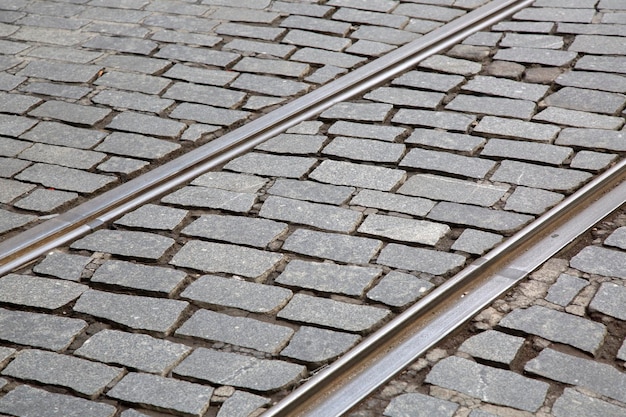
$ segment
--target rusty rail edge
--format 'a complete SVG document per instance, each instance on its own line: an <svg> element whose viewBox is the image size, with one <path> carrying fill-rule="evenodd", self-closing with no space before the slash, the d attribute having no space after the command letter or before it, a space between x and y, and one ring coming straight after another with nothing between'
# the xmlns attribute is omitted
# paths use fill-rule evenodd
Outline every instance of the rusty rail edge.
<svg viewBox="0 0 626 417"><path fill-rule="evenodd" d="M453 45L457 42L475 32L491 25L529 4L534 0L495 0L421 37L416 40L385 55L324 86L317 89L196 149L145 174L100 195L52 219L46 221L0 243L0 276L25 264L52 249L90 232L115 217L136 207L253 148L264 141L298 123L320 113L332 105L352 97L384 82L410 68L425 58Z"/></svg>
<svg viewBox="0 0 626 417"><path fill-rule="evenodd" d="M323 370L263 414L262 417L294 417L298 416L325 417L341 416L412 363L416 359L457 329L586 231L626 202L626 159L594 180L500 245L468 266L434 291L373 334L327 368Z"/></svg>

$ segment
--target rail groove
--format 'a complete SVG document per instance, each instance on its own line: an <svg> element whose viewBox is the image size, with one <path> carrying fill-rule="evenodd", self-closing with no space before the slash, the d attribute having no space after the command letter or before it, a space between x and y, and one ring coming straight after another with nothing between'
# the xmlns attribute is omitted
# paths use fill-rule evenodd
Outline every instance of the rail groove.
<svg viewBox="0 0 626 417"><path fill-rule="evenodd" d="M371 89L410 68L427 57L445 49L471 34L495 23L530 4L533 0L495 0L380 58L265 115L141 176L136 178L5 241L0 244L0 276L18 268L50 250L87 233L122 214L202 174L253 148L264 141L298 123L318 114L333 105Z"/></svg>

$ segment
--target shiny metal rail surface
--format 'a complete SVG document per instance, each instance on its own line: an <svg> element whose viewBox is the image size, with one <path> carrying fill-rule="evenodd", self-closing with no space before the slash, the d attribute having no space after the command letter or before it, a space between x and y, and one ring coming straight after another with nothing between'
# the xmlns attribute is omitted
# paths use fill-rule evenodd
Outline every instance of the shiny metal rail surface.
<svg viewBox="0 0 626 417"><path fill-rule="evenodd" d="M531 273L543 263L626 202L626 161L622 161L510 238L503 244L480 258L372 335L330 366L322 371L266 412L262 417L308 416L332 417L344 414L434 346Z"/></svg>
<svg viewBox="0 0 626 417"><path fill-rule="evenodd" d="M355 96L396 76L422 60L453 45L460 40L503 19L530 4L533 0L495 0L424 36L356 70L351 73L233 131L148 173L121 185L61 215L34 227L0 244L0 275L10 272L52 249L89 232L120 215L251 149L271 137L308 118L321 112L334 104Z"/></svg>

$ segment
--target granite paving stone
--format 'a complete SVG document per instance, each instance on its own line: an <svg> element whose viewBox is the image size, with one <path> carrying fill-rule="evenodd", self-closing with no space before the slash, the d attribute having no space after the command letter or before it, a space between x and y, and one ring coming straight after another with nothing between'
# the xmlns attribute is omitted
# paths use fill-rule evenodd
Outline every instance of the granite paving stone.
<svg viewBox="0 0 626 417"><path fill-rule="evenodd" d="M349 69L357 65L365 62L366 58L340 52L331 51L308 47L298 49L290 58L291 60L315 64L331 66Z"/></svg>
<svg viewBox="0 0 626 417"><path fill-rule="evenodd" d="M209 16L214 19L230 21L237 21L253 23L259 23L272 24L280 17L279 13L242 8L228 7L219 7L212 10L214 10Z"/></svg>
<svg viewBox="0 0 626 417"><path fill-rule="evenodd" d="M193 16L186 16L181 13L182 9L179 9L178 15L156 13L143 19L143 23L152 26L176 30L186 30L199 33L208 32L217 26L218 22L214 20L208 20L205 18Z"/></svg>
<svg viewBox="0 0 626 417"><path fill-rule="evenodd" d="M567 344L590 353L595 354L601 346L607 333L606 326L580 317L539 306L532 306L526 309L518 309L511 312L500 321L499 325L505 328L518 330L537 335L555 342Z"/></svg>
<svg viewBox="0 0 626 417"><path fill-rule="evenodd" d="M133 409L127 409L120 414L120 417L147 417L147 414L140 412L137 411Z"/></svg>
<svg viewBox="0 0 626 417"><path fill-rule="evenodd" d="M250 74L246 73L241 75L230 84L232 88L240 89L268 95L272 96L285 97L297 95L305 93L310 89L310 85L299 81L289 80L272 76Z"/></svg>
<svg viewBox="0 0 626 417"><path fill-rule="evenodd" d="M443 7L431 5L424 5L418 4L407 3L398 5L392 13L408 16L415 18L447 22L465 14L465 11L459 9L447 7Z"/></svg>
<svg viewBox="0 0 626 417"><path fill-rule="evenodd" d="M22 151L32 145L30 142L17 140L5 137L0 137L0 155L7 157L14 157ZM5 160L9 160L8 158Z"/></svg>
<svg viewBox="0 0 626 417"><path fill-rule="evenodd" d="M556 49L561 49L564 44L563 37L559 36L549 35L529 34L507 33L503 39L501 40L499 45L502 47L528 47L533 48Z"/></svg>
<svg viewBox="0 0 626 417"><path fill-rule="evenodd" d="M39 60L35 60L28 63L26 67L16 74L21 77L31 77L44 79L61 82L80 83L88 83L95 79L102 67L95 65L88 65Z"/></svg>
<svg viewBox="0 0 626 417"><path fill-rule="evenodd" d="M295 134L283 133L269 139L256 147L255 149L269 152L285 154L314 154L318 152L326 141L327 137L323 135L317 135Z"/></svg>
<svg viewBox="0 0 626 417"><path fill-rule="evenodd" d="M486 133L491 134L508 137L529 139L530 140L544 142L551 142L560 131L559 127L553 125L530 122L520 120L503 118L491 116L484 116L474 129L474 132Z"/></svg>
<svg viewBox="0 0 626 417"><path fill-rule="evenodd" d="M575 110L565 109L557 107L548 107L533 117L534 120L539 120L576 127L598 129L611 129L615 130L621 128L624 124L624 119L620 117L609 116L586 112Z"/></svg>
<svg viewBox="0 0 626 417"><path fill-rule="evenodd" d="M463 90L492 95L532 101L538 101L547 93L549 86L527 83L487 76L477 76L461 87Z"/></svg>
<svg viewBox="0 0 626 417"><path fill-rule="evenodd" d="M223 241L231 243L248 245L256 247L263 248L286 233L288 229L286 224L264 219L235 216L228 216L213 214L202 215L202 216L186 227L180 233L191 236Z"/></svg>
<svg viewBox="0 0 626 417"><path fill-rule="evenodd" d="M71 248L111 253L123 256L157 260L175 243L172 238L145 232L131 231L109 230L103 229L98 230L71 244Z"/></svg>
<svg viewBox="0 0 626 417"><path fill-rule="evenodd" d="M610 36L623 36L626 32L626 28L622 25L593 24L562 23L558 23L557 29L558 33L573 34L607 35ZM591 59L597 58L589 56ZM601 56L596 56L599 58L604 58Z"/></svg>
<svg viewBox="0 0 626 417"><path fill-rule="evenodd" d="M291 156L272 155L252 152L232 160L224 166L224 169L251 174L292 178L300 178L308 172L317 161L315 158Z"/></svg>
<svg viewBox="0 0 626 417"><path fill-rule="evenodd" d="M608 364L601 363L556 351L552 349L544 349L538 356L527 363L523 369L527 372L543 376L547 378L568 384L584 387L618 401L625 402L626 394L623 388L626 383L626 374Z"/></svg>
<svg viewBox="0 0 626 417"><path fill-rule="evenodd" d="M416 216L424 216L434 207L435 203L427 199L410 197L396 194L364 189L359 192L350 202L350 204L360 206L380 209L393 212L412 214Z"/></svg>
<svg viewBox="0 0 626 417"><path fill-rule="evenodd" d="M76 17L91 20L101 20L120 23L138 23L150 15L145 11L102 7L91 7L86 9Z"/></svg>
<svg viewBox="0 0 626 417"><path fill-rule="evenodd" d="M355 191L355 187L338 186L327 184L322 184L311 181L302 181L286 179L277 179L267 191L268 194L299 200L303 200L336 205L340 205L346 202L352 195Z"/></svg>
<svg viewBox="0 0 626 417"><path fill-rule="evenodd" d="M359 296L382 274L382 270L378 268L311 262L298 260L292 260L285 269L275 280L277 283L290 286L313 289L324 292L337 293Z"/></svg>
<svg viewBox="0 0 626 417"><path fill-rule="evenodd" d="M154 409L200 417L208 410L209 404L213 391L212 387L160 376L141 373L129 373L107 393L108 397L126 402L142 405Z"/></svg>
<svg viewBox="0 0 626 417"><path fill-rule="evenodd" d="M63 394L53 393L26 385L19 385L0 399L0 412L22 417L54 417L60 415L67 417L112 417L116 412L116 408L112 405L100 402L96 402Z"/></svg>
<svg viewBox="0 0 626 417"><path fill-rule="evenodd" d="M418 88L421 89L448 92L458 86L465 81L464 77L459 75L439 74L439 73L420 71L409 71L391 81L392 85L399 85Z"/></svg>
<svg viewBox="0 0 626 417"><path fill-rule="evenodd" d="M36 142L82 149L90 149L99 143L107 134L103 132L90 129L80 128L56 122L51 122L43 121L38 124L32 129L20 136L20 138ZM28 121L28 128L32 127L35 123L29 119L23 118L23 121ZM2 115L0 115L0 125L6 125ZM11 134L4 132L0 132L6 134Z"/></svg>
<svg viewBox="0 0 626 417"><path fill-rule="evenodd" d="M470 204L488 207L493 205L501 199L509 189L509 186L484 184L447 177L425 174L417 174L412 176L398 189L398 193L415 196L428 198L434 200L442 200L466 204Z"/></svg>
<svg viewBox="0 0 626 417"><path fill-rule="evenodd" d="M606 245L624 249L626 250L626 227L620 227L613 232L607 239L606 237L604 244Z"/></svg>
<svg viewBox="0 0 626 417"><path fill-rule="evenodd" d="M7 115L0 115L0 135L4 135L13 137L17 137L30 129L39 122L36 120L21 116Z"/></svg>
<svg viewBox="0 0 626 417"><path fill-rule="evenodd" d="M260 110L268 108L285 102L286 98L278 97L273 97L257 95L251 95L248 99L242 109L249 110Z"/></svg>
<svg viewBox="0 0 626 417"><path fill-rule="evenodd" d="M154 96L141 93L121 91L109 89L99 93L91 99L93 102L99 104L121 109L125 109L156 113L160 113L175 103L173 100L163 99Z"/></svg>
<svg viewBox="0 0 626 417"><path fill-rule="evenodd" d="M389 104L377 103L362 103L342 102L332 106L320 115L321 118L348 120L379 122L383 122L391 112L393 106Z"/></svg>
<svg viewBox="0 0 626 417"><path fill-rule="evenodd" d="M25 77L4 73L0 73L0 90L5 91L9 91L15 89L28 79Z"/></svg>
<svg viewBox="0 0 626 417"><path fill-rule="evenodd" d="M238 23L224 22L215 28L216 34L232 36L238 38L242 37L247 38L251 38L271 41L275 41L286 32L286 29L274 27L264 27L256 25L256 26Z"/></svg>
<svg viewBox="0 0 626 417"><path fill-rule="evenodd" d="M276 1L271 4L271 10L278 12L284 12L288 14L302 15L305 16L322 17L326 16L327 13L332 10L332 7L324 5L313 4L303 3L293 3L281 1Z"/></svg>
<svg viewBox="0 0 626 417"><path fill-rule="evenodd" d="M6 347L0 347L0 364L3 368L6 365L9 359L12 359L17 350L12 348Z"/></svg>
<svg viewBox="0 0 626 417"><path fill-rule="evenodd" d="M420 220L410 219L400 217L369 214L358 229L358 232L371 235L383 237L396 241L400 241L425 244L433 246L451 230L447 225Z"/></svg>
<svg viewBox="0 0 626 417"><path fill-rule="evenodd" d="M492 170L497 163L490 160L464 156L450 153L414 148L409 151L400 163L400 166L414 168L422 170L432 170L445 172L464 176L472 178L484 178L488 172Z"/></svg>
<svg viewBox="0 0 626 417"><path fill-rule="evenodd" d="M216 45L222 41L222 37L195 33L185 33L174 30L160 30L152 35L151 39L153 40L178 44L187 44L211 47Z"/></svg>
<svg viewBox="0 0 626 417"><path fill-rule="evenodd" d="M197 310L176 332L176 336L186 336L220 342L253 349L261 352L278 353L287 343L295 331L286 326L269 323L246 317L237 317L206 310Z"/></svg>
<svg viewBox="0 0 626 417"><path fill-rule="evenodd" d="M433 284L423 279L418 278L413 275L392 271L385 276L376 286L367 292L367 298L371 300L380 302L393 307L404 307L414 302L418 299L422 297L434 287Z"/></svg>
<svg viewBox="0 0 626 417"><path fill-rule="evenodd" d="M178 63L167 70L167 72L163 73L163 77L166 77L183 80L194 83L221 86L225 86L236 78L239 74L233 71L227 71L194 67Z"/></svg>
<svg viewBox="0 0 626 417"><path fill-rule="evenodd" d="M585 89L573 87L565 87L545 98L545 102L548 106L552 106L576 110L585 111L608 114L613 114L620 110L626 102L626 96L619 94Z"/></svg>
<svg viewBox="0 0 626 417"><path fill-rule="evenodd" d="M193 103L185 103L178 104L170 114L170 117L177 119L196 121L202 123L218 125L229 126L242 121L250 116L249 112L238 110L225 109L221 108ZM149 132L141 132L145 133Z"/></svg>
<svg viewBox="0 0 626 417"><path fill-rule="evenodd" d="M616 74L598 72L582 71L566 71L554 80L558 85L583 88L594 90L608 91L618 93L623 93L626 89L626 77Z"/></svg>
<svg viewBox="0 0 626 417"><path fill-rule="evenodd" d="M135 228L139 228L163 230L173 230L182 222L187 215L189 211L175 208L161 206L153 204L146 204L131 212L126 214L121 218L115 222L115 224Z"/></svg>
<svg viewBox="0 0 626 417"><path fill-rule="evenodd" d="M371 330L381 324L390 313L387 309L372 306L352 304L325 298L315 297L303 294L295 294L286 306L278 313L277 317L282 319L330 327L351 332L363 332Z"/></svg>
<svg viewBox="0 0 626 417"><path fill-rule="evenodd" d="M405 151L405 145L397 143L386 143L381 141L358 138L353 138L340 136L335 138L324 148L322 153L355 160L379 162L384 163L395 163L402 157Z"/></svg>
<svg viewBox="0 0 626 417"><path fill-rule="evenodd" d="M185 376L208 381L212 383L250 389L257 391L274 391L289 386L300 380L306 373L306 368L300 365L277 360L258 359L254 357L228 352L224 352L202 348L198 348L179 365L173 371L175 375Z"/></svg>
<svg viewBox="0 0 626 417"><path fill-rule="evenodd" d="M211 86L180 82L176 82L168 88L163 97L180 101L193 102L214 106L228 108L235 108L242 103L246 95L242 92Z"/></svg>
<svg viewBox="0 0 626 417"><path fill-rule="evenodd" d="M216 417L247 417L261 407L270 403L268 398L263 397L243 391L235 391L235 393L231 396L221 405Z"/></svg>
<svg viewBox="0 0 626 417"><path fill-rule="evenodd" d="M153 57L186 62L209 65L211 66L226 67L237 61L241 56L235 53L215 50L204 47L195 47L180 45L170 44L162 47Z"/></svg>
<svg viewBox="0 0 626 417"><path fill-rule="evenodd" d="M488 97L483 97L467 95L458 95L449 103L444 107L447 109L491 115L518 118L528 120L534 115L536 106L535 103L527 100L519 100L506 98Z"/></svg>
<svg viewBox="0 0 626 417"><path fill-rule="evenodd" d="M545 299L550 302L564 307L567 306L582 289L589 285L588 281L582 278L567 274L560 274L556 281L549 289Z"/></svg>
<svg viewBox="0 0 626 417"><path fill-rule="evenodd" d="M346 52L353 54L360 55L365 55L374 57L378 57L383 55L395 49L395 46L379 42L368 40L362 39L357 41L353 45L346 49Z"/></svg>
<svg viewBox="0 0 626 417"><path fill-rule="evenodd" d="M257 313L269 313L274 312L285 305L292 296L292 291L286 288L249 282L236 277L226 278L210 275L204 275L192 283L181 293L181 297L191 300L201 305L212 306L231 307Z"/></svg>
<svg viewBox="0 0 626 417"><path fill-rule="evenodd" d="M540 143L533 143L516 140L509 140L493 138L487 142L480 154L486 156L491 156L540 162L555 165L561 165L575 153L572 148Z"/></svg>
<svg viewBox="0 0 626 417"><path fill-rule="evenodd" d="M386 44L399 46L410 42L420 37L420 35L412 32L388 27L361 25L356 31L351 34L352 37L356 39L382 42Z"/></svg>
<svg viewBox="0 0 626 417"><path fill-rule="evenodd" d="M431 109L435 109L442 101L444 97L443 93L403 89L405 88L389 87L380 87L364 95L364 98L369 100L392 104L396 106L409 107L417 107Z"/></svg>
<svg viewBox="0 0 626 417"><path fill-rule="evenodd" d="M514 48L499 49L493 57L496 60L509 61L521 63L536 64L540 64L558 67L568 65L577 57L577 53L573 52L557 50L520 47L512 47Z"/></svg>
<svg viewBox="0 0 626 417"><path fill-rule="evenodd" d="M47 275L72 281L80 281L82 273L85 267L91 262L91 258L86 256L66 254L61 252L54 251L47 254L45 258L35 266L32 268L35 273Z"/></svg>
<svg viewBox="0 0 626 417"><path fill-rule="evenodd" d="M298 229L288 237L283 246L284 250L303 254L315 257L348 263L367 264L382 246L382 242L378 240L368 238L338 234L319 232L311 230L302 229Z"/></svg>
<svg viewBox="0 0 626 417"><path fill-rule="evenodd" d="M0 209L0 233L4 233L4 232L18 228L36 220L38 216L15 213L7 210Z"/></svg>
<svg viewBox="0 0 626 417"><path fill-rule="evenodd" d="M0 92L0 112L4 113L23 114L25 113L38 104L42 101L40 98L25 95L17 94L12 94Z"/></svg>
<svg viewBox="0 0 626 417"><path fill-rule="evenodd" d="M309 176L310 178L324 183L328 183L336 185L350 186L368 188L383 191L389 191L400 183L405 178L406 173L402 170L370 165L365 165L348 162L329 160L324 160Z"/></svg>
<svg viewBox="0 0 626 417"><path fill-rule="evenodd" d="M404 143L409 144L416 144L431 148L437 148L462 152L472 155L483 146L486 140L480 137L463 134L448 132L439 130L416 128L410 136L405 139Z"/></svg>
<svg viewBox="0 0 626 417"><path fill-rule="evenodd" d="M126 37L122 38L121 37L103 36L99 35L92 38L82 44L83 47L99 50L109 50L119 52L145 55L149 55L155 51L158 47L157 43L150 40L142 39L135 39Z"/></svg>
<svg viewBox="0 0 626 417"><path fill-rule="evenodd" d="M39 183L47 187L70 191L75 191L81 193L92 193L118 180L114 176L96 174L76 169L41 163L37 163L30 166L24 170L15 177L17 180Z"/></svg>
<svg viewBox="0 0 626 417"><path fill-rule="evenodd" d="M34 185L8 179L4 179L0 178L0 203L8 203L35 188Z"/></svg>
<svg viewBox="0 0 626 417"><path fill-rule="evenodd" d="M280 44L272 44L272 43L256 41L244 39L234 39L224 45L222 49L225 50L231 50L240 52L253 53L259 56L270 56L285 59L294 52L297 48L293 46ZM282 3L285 4L291 5L291 3Z"/></svg>
<svg viewBox="0 0 626 417"><path fill-rule="evenodd" d="M532 216L475 206L449 202L440 202L428 214L427 218L438 221L475 227L480 229L484 229L501 233L511 233L520 229L534 219Z"/></svg>
<svg viewBox="0 0 626 417"><path fill-rule="evenodd" d="M282 27L300 29L332 34L342 36L346 36L350 30L351 24L349 23L317 18L308 16L290 15L281 22L280 25Z"/></svg>
<svg viewBox="0 0 626 417"><path fill-rule="evenodd" d="M483 254L497 245L503 240L503 236L496 234L473 229L465 229L450 248L453 250L457 250L479 255Z"/></svg>
<svg viewBox="0 0 626 417"><path fill-rule="evenodd" d="M0 177L8 178L12 177L27 167L31 165L31 162L17 159L8 158L0 157ZM21 188L16 186L15 188Z"/></svg>
<svg viewBox="0 0 626 417"><path fill-rule="evenodd" d="M408 16L394 15L387 13L382 13L371 11L354 9L346 7L341 7L332 15L332 19L355 23L392 27L398 29L403 28L409 21Z"/></svg>
<svg viewBox="0 0 626 417"><path fill-rule="evenodd" d="M550 208L560 202L565 197L561 194L540 189L518 186L512 194L506 200L505 210L509 210L521 213L534 214L538 215L542 214Z"/></svg>
<svg viewBox="0 0 626 417"><path fill-rule="evenodd" d="M424 272L435 275L441 275L446 274L464 265L466 260L465 256L434 250L407 246L394 243L389 243L381 252L376 261L379 264L401 269Z"/></svg>
<svg viewBox="0 0 626 417"><path fill-rule="evenodd" d="M173 266L186 267L210 273L217 272L230 273L256 279L261 279L273 270L285 258L281 254L263 251L255 249L227 244L190 240L174 256L170 262Z"/></svg>
<svg viewBox="0 0 626 417"><path fill-rule="evenodd" d="M361 340L360 336L353 334L346 333L306 326L301 326L292 338L288 346L279 353L283 356L296 359L301 361L313 363L324 363L336 358L348 350Z"/></svg>
<svg viewBox="0 0 626 417"><path fill-rule="evenodd" d="M586 35L582 34L576 36L573 43L569 46L568 50L590 54L599 55L626 55L626 47L624 44L622 37L605 36L595 35Z"/></svg>
<svg viewBox="0 0 626 417"><path fill-rule="evenodd" d="M73 301L89 288L85 285L79 284L65 280L59 280L26 275L8 274L0 279L0 302L52 310L62 307Z"/></svg>
<svg viewBox="0 0 626 417"><path fill-rule="evenodd" d="M479 358L488 361L510 365L515 358L518 352L524 343L525 338L510 335L493 330L488 330L471 337L463 342L459 349L461 351L469 354L476 358Z"/></svg>
<svg viewBox="0 0 626 417"><path fill-rule="evenodd" d="M626 272L623 267L626 257L626 253L619 251L601 247L587 246L571 259L570 266L581 271L605 276L621 278L626 278Z"/></svg>
<svg viewBox="0 0 626 417"><path fill-rule="evenodd" d="M291 30L283 37L282 42L289 44L310 47L324 49L341 52L353 43L350 39L316 33L294 29L296 30Z"/></svg>
<svg viewBox="0 0 626 417"><path fill-rule="evenodd" d="M107 156L104 153L85 150L38 143L35 144L21 152L18 156L19 158L35 162L39 162L58 165L71 168L88 170L102 161Z"/></svg>
<svg viewBox="0 0 626 417"><path fill-rule="evenodd" d="M626 74L626 69L624 69L624 65L626 62L626 57L618 56L603 56L585 55L576 62L575 68L584 70L608 72L612 72Z"/></svg>
<svg viewBox="0 0 626 417"><path fill-rule="evenodd" d="M256 202L256 198L255 194L234 192L226 190L199 186L187 186L176 191L160 199L162 203L177 205L187 207L196 207L218 209L235 212L245 213L249 211Z"/></svg>
<svg viewBox="0 0 626 417"><path fill-rule="evenodd" d="M21 351L9 365L2 371L2 375L9 376L19 379L66 387L84 395L94 398L100 394L107 385L121 377L123 370L98 363L62 354L32 349L26 349Z"/></svg>
<svg viewBox="0 0 626 417"><path fill-rule="evenodd" d="M597 398L591 397L585 394L579 392L571 388L565 388L563 393L554 404L552 408L552 412L555 417L582 417L596 415L596 416L615 417L622 416L626 410L622 407L607 402Z"/></svg>
<svg viewBox="0 0 626 417"><path fill-rule="evenodd" d="M405 393L393 398L385 409L383 415L389 417L403 417L407 416L420 417L452 417L460 405L453 402L433 397L419 393Z"/></svg>
<svg viewBox="0 0 626 417"><path fill-rule="evenodd" d="M583 8L579 9L552 7L530 7L522 10L516 13L513 17L518 20L543 21L558 22L591 23L596 11L592 8Z"/></svg>
<svg viewBox="0 0 626 417"><path fill-rule="evenodd" d="M149 162L135 159L115 156L110 156L105 162L97 166L97 169L102 172L130 174L140 170L150 164Z"/></svg>
<svg viewBox="0 0 626 417"><path fill-rule="evenodd" d="M577 153L570 163L571 168L594 171L599 171L605 169L617 160L618 156L615 154L609 154L584 150Z"/></svg>
<svg viewBox="0 0 626 417"><path fill-rule="evenodd" d="M479 73L482 69L481 64L463 59L453 58L443 55L434 55L420 62L418 66L422 68L427 68L436 71L441 71L447 73L465 76L473 75Z"/></svg>
<svg viewBox="0 0 626 417"><path fill-rule="evenodd" d="M617 358L621 360L626 361L626 339L620 348L617 354Z"/></svg>
<svg viewBox="0 0 626 417"><path fill-rule="evenodd" d="M324 66L314 71L313 74L305 78L306 82L321 84L328 82L336 78L341 75L346 74L348 71L344 68L340 68L336 66L330 65L324 65Z"/></svg>
<svg viewBox="0 0 626 417"><path fill-rule="evenodd" d="M207 136L214 137L213 134L222 128L219 126L209 125L205 124L195 123L196 124L191 124L183 134L180 139L186 141L191 141L195 142Z"/></svg>
<svg viewBox="0 0 626 417"><path fill-rule="evenodd" d="M155 266L138 264L124 261L112 260L108 260L99 266L90 279L90 282L106 284L118 287L131 288L170 295L182 285L187 275L183 271Z"/></svg>
<svg viewBox="0 0 626 417"><path fill-rule="evenodd" d="M155 116L128 111L125 111L115 116L106 127L110 129L162 137L173 138L177 138L186 127L186 124L171 120L165 119Z"/></svg>
<svg viewBox="0 0 626 417"><path fill-rule="evenodd" d="M589 309L593 311L598 311L602 313L622 320L626 319L626 308L624 308L626 297L626 287L610 282L603 282L589 305Z"/></svg>
<svg viewBox="0 0 626 417"><path fill-rule="evenodd" d="M514 161L505 160L501 162L500 166L491 177L492 181L506 182L533 188L540 188L555 191L571 191L579 187L592 177L586 172L561 168L548 167Z"/></svg>
<svg viewBox="0 0 626 417"><path fill-rule="evenodd" d="M59 84L44 82L31 82L20 87L20 91L43 95L77 100L82 98L91 92L91 88L73 85L63 84Z"/></svg>
<svg viewBox="0 0 626 417"><path fill-rule="evenodd" d="M348 7L357 9L374 11L381 12L389 12L393 10L397 5L396 1L390 0L375 1L367 0L332 0L327 4L331 6Z"/></svg>
<svg viewBox="0 0 626 417"><path fill-rule="evenodd" d="M492 32L488 32L478 32L471 35L463 40L463 44L479 46L496 46L502 37L501 33Z"/></svg>
<svg viewBox="0 0 626 417"><path fill-rule="evenodd" d="M476 116L461 113L423 110L401 109L396 112L391 121L395 123L429 127L462 132L467 132L469 128L476 120Z"/></svg>
<svg viewBox="0 0 626 417"><path fill-rule="evenodd" d="M73 341L88 325L84 320L37 313L17 311L13 311L0 308L0 339L9 342L27 346L38 347L56 351L61 351L67 348Z"/></svg>
<svg viewBox="0 0 626 417"><path fill-rule="evenodd" d="M626 150L626 134L622 131L611 131L598 129L564 128L560 133L555 143L559 145L565 145L595 149L603 149L615 151L622 151Z"/></svg>
<svg viewBox="0 0 626 417"><path fill-rule="evenodd" d="M358 137L381 140L382 141L393 142L406 131L404 128L394 126L378 125L374 125L351 122L340 120L332 124L328 130L329 135Z"/></svg>
<svg viewBox="0 0 626 417"><path fill-rule="evenodd" d="M32 116L44 118L50 118L72 123L92 126L105 119L111 112L111 110L93 106L88 106L54 100L43 103L27 114Z"/></svg>
<svg viewBox="0 0 626 417"><path fill-rule="evenodd" d="M209 172L195 178L191 183L193 185L202 186L236 192L245 193L255 193L269 181L264 178L248 175L225 172Z"/></svg>
<svg viewBox="0 0 626 417"><path fill-rule="evenodd" d="M81 295L74 307L74 311L118 323L133 329L153 331L166 334L170 333L189 303L183 301L159 298L110 293L96 290L89 290ZM158 311L158 316L154 313Z"/></svg>
<svg viewBox="0 0 626 417"><path fill-rule="evenodd" d="M500 417L495 414L494 414L484 411L476 409L470 413L469 417Z"/></svg>
<svg viewBox="0 0 626 417"><path fill-rule="evenodd" d="M543 404L549 387L547 383L530 379L510 371L488 367L460 357L451 356L442 360L435 365L426 377L426 382L457 391L490 403L507 406L531 412L537 411Z"/></svg>

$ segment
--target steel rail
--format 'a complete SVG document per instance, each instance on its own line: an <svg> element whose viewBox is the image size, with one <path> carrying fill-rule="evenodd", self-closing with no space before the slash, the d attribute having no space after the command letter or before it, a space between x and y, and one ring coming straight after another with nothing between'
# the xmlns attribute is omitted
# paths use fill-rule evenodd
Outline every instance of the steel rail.
<svg viewBox="0 0 626 417"><path fill-rule="evenodd" d="M626 202L626 159L588 184L496 248L474 262L420 301L380 329L330 366L319 373L263 414L262 417L337 417L345 413L412 363L416 359L464 324L574 240Z"/></svg>
<svg viewBox="0 0 626 417"><path fill-rule="evenodd" d="M348 99L375 87L415 65L425 58L451 46L470 34L489 26L531 3L534 0L495 0L418 39L383 56L326 85L321 87L198 148L145 174L100 195L56 217L38 225L0 243L0 276L22 266L50 250L87 233L120 215L163 194L251 149L264 141L298 123L320 113L334 104Z"/></svg>

